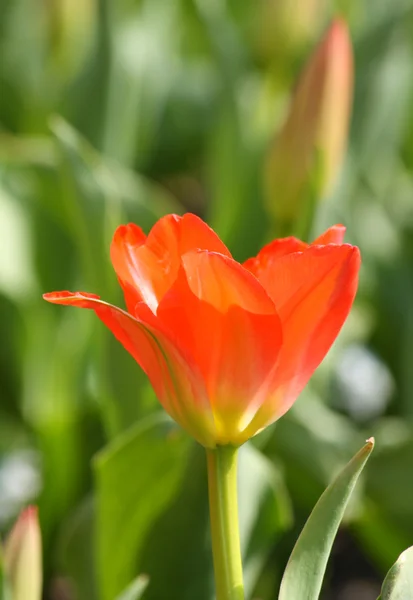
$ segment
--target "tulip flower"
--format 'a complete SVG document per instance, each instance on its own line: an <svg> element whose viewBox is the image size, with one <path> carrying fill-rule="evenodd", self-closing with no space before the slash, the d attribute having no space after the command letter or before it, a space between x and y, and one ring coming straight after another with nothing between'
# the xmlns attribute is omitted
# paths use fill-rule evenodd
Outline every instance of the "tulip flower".
<svg viewBox="0 0 413 600"><path fill-rule="evenodd" d="M360 260L358 248L343 243L344 227L338 225L331 228L310 245L293 237L275 240L242 265L234 260L226 246L202 220L191 214L182 216L170 215L160 218L147 237L135 224L121 226L116 230L111 247L111 259L125 298L127 311L112 305L89 293L62 291L43 295L49 302L92 309L144 370L165 410L200 443L211 449L224 445L238 446L279 418L290 408L333 343L349 312L356 292Z"/></svg>
<svg viewBox="0 0 413 600"><path fill-rule="evenodd" d="M336 179L346 145L353 86L353 66L351 45L347 27L344 21L337 19L333 23L309 60L300 78L284 124L279 134L271 145L267 157L264 174L264 179L268 210L279 221L297 221L305 212L312 197L316 200L329 194Z"/></svg>
<svg viewBox="0 0 413 600"><path fill-rule="evenodd" d="M42 595L42 559L41 536L37 515L37 508L32 506L22 512L5 543L4 552L4 569L13 600L40 600Z"/></svg>

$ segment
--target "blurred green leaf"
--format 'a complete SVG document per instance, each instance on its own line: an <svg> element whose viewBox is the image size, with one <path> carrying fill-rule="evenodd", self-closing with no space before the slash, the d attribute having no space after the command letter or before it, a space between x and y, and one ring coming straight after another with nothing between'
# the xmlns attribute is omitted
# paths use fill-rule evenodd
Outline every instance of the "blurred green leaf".
<svg viewBox="0 0 413 600"><path fill-rule="evenodd" d="M244 585L247 598L251 596L263 568L272 549L279 540L284 531L292 525L292 509L289 496L282 476L273 463L251 444L248 443L241 447L239 455L239 473L238 478L239 500L239 514L242 554L244 558Z"/></svg>
<svg viewBox="0 0 413 600"><path fill-rule="evenodd" d="M393 417L387 417L378 422L372 431L377 443L377 450L372 457L369 463L369 467L365 475L365 490L368 497L368 503L356 524L356 529L368 551L382 569L387 568L389 564L411 541L413 534L413 483L411 477L406 476L412 464L413 458L413 430L411 424Z"/></svg>
<svg viewBox="0 0 413 600"><path fill-rule="evenodd" d="M265 453L271 458L282 460L285 465L284 472L288 487L295 500L295 506L302 514L307 515L333 477L347 462L347 456L356 448L358 434L349 420L324 404L319 396L313 393L309 386L302 394L299 400L283 418L277 422L264 448Z"/></svg>
<svg viewBox="0 0 413 600"><path fill-rule="evenodd" d="M33 224L30 220L30 215L20 200L20 194L24 196L25 186L24 178L18 177L11 177L9 173L0 169L0 237L2 241L2 252L0 258L0 291L14 299L23 300L27 294L32 293L36 283L33 269L30 243L31 229Z"/></svg>
<svg viewBox="0 0 413 600"><path fill-rule="evenodd" d="M413 547L410 547L401 554L396 562L388 573L384 581L380 598L377 600L405 600L413 598Z"/></svg>
<svg viewBox="0 0 413 600"><path fill-rule="evenodd" d="M212 555L209 539L209 513L205 449L192 442L190 455L184 470L179 488L176 495L156 521L150 531L145 537L145 549L139 569L150 577L150 584L145 594L145 600L155 600L168 597L172 590L179 590L180 600L212 600L214 595L214 585Z"/></svg>
<svg viewBox="0 0 413 600"><path fill-rule="evenodd" d="M69 577L77 600L98 600L96 585L95 563L94 556L95 516L95 505L93 497L87 497L63 523L58 544L58 559L56 568Z"/></svg>
<svg viewBox="0 0 413 600"><path fill-rule="evenodd" d="M178 494L168 510L164 512L148 535L141 570L149 575L151 583L145 595L146 600L155 600L168 597L171 589L179 589L180 600L212 600L214 596L214 584L209 519L208 495L205 450L194 443ZM246 443L240 450L239 475L239 517L245 569L245 586L248 594L252 591L274 544L289 525L291 517L289 501L281 476L267 458L251 445Z"/></svg>
<svg viewBox="0 0 413 600"><path fill-rule="evenodd" d="M23 322L22 316L16 304L10 301L7 297L0 293L0 312L3 317L0 322L0 337L4 340L9 340L8 344L2 344L0 347L0 368L1 390L0 395L2 408L15 415L19 408L18 403L18 399L21 392L21 382L19 376L19 366L20 352L19 341L21 334Z"/></svg>
<svg viewBox="0 0 413 600"><path fill-rule="evenodd" d="M148 578L144 575L140 575L132 582L122 594L118 596L116 600L138 600L141 598L147 587L149 582Z"/></svg>
<svg viewBox="0 0 413 600"><path fill-rule="evenodd" d="M89 365L89 349L91 328L86 314L81 311L56 311L39 298L39 302L33 302L24 313L26 329L23 382L22 407L26 422L35 431L37 447L43 455L42 468L43 490L39 501L46 560L50 561L55 557L50 551L56 528L60 526L65 516L85 494L90 482L89 460L103 441L100 421L96 417L96 407L92 406L90 394L83 384L86 371Z"/></svg>
<svg viewBox="0 0 413 600"><path fill-rule="evenodd" d="M0 600L5 600L6 592L6 584L4 580L3 565L3 549L1 543L0 546Z"/></svg>
<svg viewBox="0 0 413 600"><path fill-rule="evenodd" d="M106 382L108 390L114 400L115 406L117 427L120 432L129 428L132 423L159 409L159 403L146 375L137 363L125 350L115 337L111 335L107 341L107 350L104 360L104 367L107 378Z"/></svg>
<svg viewBox="0 0 413 600"><path fill-rule="evenodd" d="M14 131L23 130L30 133L45 127L45 117L55 97L51 89L42 85L46 79L45 56L45 45L47 17L45 6L22 0L11 1L2 0L0 7L2 17L1 21L0 52L2 59L0 73L0 87L5 93L0 94L0 120L8 125ZM26 47L30 47L30 52L24 51L23 45L15 43L22 31L25 31Z"/></svg>
<svg viewBox="0 0 413 600"><path fill-rule="evenodd" d="M95 463L97 494L96 538L97 546L97 569L102 600L111 600L126 587L140 569L145 540L154 524L175 496L185 468L189 441L171 422L165 414L160 413L139 423L117 439L97 456Z"/></svg>
<svg viewBox="0 0 413 600"><path fill-rule="evenodd" d="M1 568L0 570L0 600L13 600L13 598L9 587L7 583L2 575Z"/></svg>
<svg viewBox="0 0 413 600"><path fill-rule="evenodd" d="M62 193L69 226L73 236L77 240L81 259L84 261L85 277L88 283L98 286L107 280L107 269L101 257L108 256L109 244L115 227L126 219L131 219L147 230L164 212L180 212L179 207L170 194L155 184L148 181L118 164L102 157L66 122L58 117L54 117L51 126L57 141L62 163Z"/></svg>
<svg viewBox="0 0 413 600"><path fill-rule="evenodd" d="M224 3L212 4L204 0L194 0L195 11L209 41L211 54L216 64L219 83L215 118L209 131L206 162L207 168L207 187L209 202L207 213L208 219L212 226L229 246L237 260L244 260L257 252L266 230L266 218L259 181L261 154L262 150L250 125L253 113L239 99L245 91L242 86L249 66L247 53L242 41L241 33L235 21L231 19L229 6Z"/></svg>
<svg viewBox="0 0 413 600"><path fill-rule="evenodd" d="M356 81L351 136L350 159L355 162L347 175L347 182L361 176L359 193L348 189L345 194L350 196L350 202L355 202L367 183L382 193L396 167L398 149L402 141L410 111L412 92L412 70L410 39L405 30L406 24L406 13L396 9L394 15L389 14L387 18L378 23L374 19L370 21L371 27L355 40Z"/></svg>
<svg viewBox="0 0 413 600"><path fill-rule="evenodd" d="M257 190L258 170L258 157L248 145L241 125L242 121L239 108L233 98L224 96L210 134L208 150L208 184L210 195L210 201L208 209L208 220L232 251L237 260L244 260L258 251L260 242L264 237L266 229L266 215L264 211L261 190Z"/></svg>
<svg viewBox="0 0 413 600"><path fill-rule="evenodd" d="M361 513L358 517L352 528L357 539L366 554L382 573L386 572L388 566L400 552L411 541L411 536L408 527L401 527L392 517L386 509L379 505L377 501L367 497ZM404 523L407 525L408 521L404 519Z"/></svg>
<svg viewBox="0 0 413 600"><path fill-rule="evenodd" d="M140 169L148 163L159 132L160 124L166 105L175 73L173 61L179 40L178 33L178 25L179 11L176 3L164 3L143 1L134 10L116 11L115 6L108 2L109 18L108 26L111 33L111 50L112 56L109 62L108 97L106 112L103 148L105 153L129 166L137 165Z"/></svg>
<svg viewBox="0 0 413 600"><path fill-rule="evenodd" d="M318 600L327 563L335 537L349 499L359 476L365 465L374 447L374 442L371 438L366 444L353 458L324 492L312 512L292 552L283 577L280 590L279 600Z"/></svg>
<svg viewBox="0 0 413 600"><path fill-rule="evenodd" d="M413 481L404 475L413 462L413 427L407 423L399 423L393 419L383 419L380 425L375 428L375 437L378 443L378 450L373 457L366 476L366 486L371 496L383 507L396 518L401 528L408 528L413 535L412 517L413 513Z"/></svg>

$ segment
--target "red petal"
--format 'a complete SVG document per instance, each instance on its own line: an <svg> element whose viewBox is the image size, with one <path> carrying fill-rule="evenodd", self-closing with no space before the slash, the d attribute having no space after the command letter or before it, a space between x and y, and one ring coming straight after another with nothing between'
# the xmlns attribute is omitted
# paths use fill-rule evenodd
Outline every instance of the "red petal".
<svg viewBox="0 0 413 600"><path fill-rule="evenodd" d="M268 295L260 283L242 266L231 258L213 252L203 251L193 251L185 254L182 258L182 263L190 290L198 299L206 301L221 312L226 312L231 305L236 305L253 313L274 313L274 306Z"/></svg>
<svg viewBox="0 0 413 600"><path fill-rule="evenodd" d="M92 299L98 300L101 298L98 295L85 292L83 292L57 291L59 292L55 292L47 293L43 294L43 299L51 303L57 304L68 305L75 305L81 307L89 308L89 300Z"/></svg>
<svg viewBox="0 0 413 600"><path fill-rule="evenodd" d="M308 244L294 237L289 237L274 240L262 248L256 257L251 258L246 261L243 266L259 278L263 270L269 269L274 260L281 258L282 256L296 252L301 252L308 248ZM313 241L311 245L343 244L346 228L342 225L338 224L331 227Z"/></svg>
<svg viewBox="0 0 413 600"><path fill-rule="evenodd" d="M140 319L136 319L124 311L100 300L97 296L80 292L56 292L45 295L45 299L55 303L79 306L94 310L96 314L135 359L148 376L158 398L168 413L184 428L204 446L215 447L215 429L211 409L201 377L197 373L197 368L184 357L165 332L158 328L156 318L144 304L139 311Z"/></svg>
<svg viewBox="0 0 413 600"><path fill-rule="evenodd" d="M328 351L338 334L351 308L357 288L360 257L358 248L348 245L311 246L307 251L283 257L271 267L271 294L282 322L283 344L273 382L272 400L263 405L251 426L257 428L261 428L288 410Z"/></svg>
<svg viewBox="0 0 413 600"><path fill-rule="evenodd" d="M262 384L274 368L281 345L281 330L279 318L272 303L258 282L236 262L221 255L205 252L192 252L185 256L183 261L186 272L182 269L176 282L158 307L158 317L169 330L173 331L179 344L190 354L202 373L213 410L217 432L217 444L242 443L245 439L244 430L257 411L256 396Z"/></svg>
<svg viewBox="0 0 413 600"><path fill-rule="evenodd" d="M333 226L326 230L326 231L313 241L311 245L317 245L336 244L340 245L343 244L346 228L342 224L338 224Z"/></svg>
<svg viewBox="0 0 413 600"><path fill-rule="evenodd" d="M247 260L243 265L243 266L259 278L262 271L270 267L273 261L282 257L288 254L305 250L308 246L308 244L294 237L288 237L274 240L262 248L256 257L253 257Z"/></svg>
<svg viewBox="0 0 413 600"><path fill-rule="evenodd" d="M132 224L119 227L115 233L111 248L111 257L113 265L124 291L128 309L132 313L137 302L143 301L155 312L159 302L175 280L179 269L181 256L192 249L204 249L218 252L225 255L230 256L229 251L216 234L201 219L191 214L187 214L182 217L175 215L168 215L157 222L154 226L146 239L142 238L141 230Z"/></svg>

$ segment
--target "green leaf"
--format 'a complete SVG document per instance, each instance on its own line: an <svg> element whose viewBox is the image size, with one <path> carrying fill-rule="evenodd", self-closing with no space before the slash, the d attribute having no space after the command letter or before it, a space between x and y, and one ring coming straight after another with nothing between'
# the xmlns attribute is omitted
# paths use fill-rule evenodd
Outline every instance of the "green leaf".
<svg viewBox="0 0 413 600"><path fill-rule="evenodd" d="M413 598L413 546L403 552L387 574L382 587L382 594L378 600L407 600Z"/></svg>
<svg viewBox="0 0 413 600"><path fill-rule="evenodd" d="M381 421L380 428L376 427L376 438L379 442L380 451L372 458L366 478L366 489L370 497L374 499L381 508L391 517L391 521L399 526L401 530L412 534L411 525L413 518L413 483L412 478L406 476L413 462L413 429L406 422L395 427L395 423L389 419ZM387 565L411 542L405 541L387 561Z"/></svg>
<svg viewBox="0 0 413 600"><path fill-rule="evenodd" d="M280 588L279 600L318 600L327 563L334 539L343 516L348 502L359 476L374 447L374 439L370 438L365 445L353 458L324 492L313 510L294 548L287 565Z"/></svg>
<svg viewBox="0 0 413 600"><path fill-rule="evenodd" d="M148 585L149 581L148 577L144 575L140 575L132 582L122 594L118 596L116 600L139 600L142 596L144 592Z"/></svg>
<svg viewBox="0 0 413 600"><path fill-rule="evenodd" d="M13 600L13 597L9 586L6 581L3 581L2 587L0 589L0 600Z"/></svg>
<svg viewBox="0 0 413 600"><path fill-rule="evenodd" d="M172 195L156 184L98 153L76 130L60 117L55 116L51 120L50 125L56 141L61 172L61 191L63 208L58 215L63 219L77 243L80 258L83 262L84 282L92 285L101 286L103 281L111 288L112 275L108 283L108 275L110 271L102 258L107 250L115 228L121 222L128 219L138 222L144 229L148 229L157 219L167 212L180 212L181 208Z"/></svg>
<svg viewBox="0 0 413 600"><path fill-rule="evenodd" d="M147 544L150 540L153 527L173 500L177 492L186 464L189 445L189 439L181 433L164 413L160 412L142 421L120 436L97 456L95 464L97 495L96 516L97 569L102 600L113 600L141 570L142 557Z"/></svg>
<svg viewBox="0 0 413 600"><path fill-rule="evenodd" d="M205 449L198 444L192 444L190 456L177 494L173 501L151 529L138 570L149 575L151 583L145 595L145 600L156 600L170 597L172 590L179 590L179 600L213 600L215 596L211 546ZM239 516L244 565L246 596L253 590L275 542L289 525L290 515L288 500L284 495L282 480L272 463L248 442L240 450L239 477Z"/></svg>
<svg viewBox="0 0 413 600"><path fill-rule="evenodd" d="M72 581L73 593L77 600L97 600L95 564L93 552L93 541L95 530L95 505L93 496L89 495L83 500L72 514L66 519L62 525L57 547L58 565L59 572L63 572Z"/></svg>
<svg viewBox="0 0 413 600"><path fill-rule="evenodd" d="M237 260L244 260L259 251L259 243L264 236L267 223L266 215L263 207L261 195L257 192L259 168L259 158L245 142L241 124L242 117L239 113L234 99L223 99L220 110L217 114L215 122L211 128L208 149L207 163L208 183L211 200L208 206L208 220L213 228L231 249Z"/></svg>
<svg viewBox="0 0 413 600"><path fill-rule="evenodd" d="M348 461L348 456L358 444L356 431L347 418L328 407L314 391L307 389L303 394L302 403L297 403L276 425L275 430L266 443L265 453L276 461L283 461L287 486L298 510L304 515L309 514L323 492L336 475ZM408 545L404 544L400 550Z"/></svg>
<svg viewBox="0 0 413 600"><path fill-rule="evenodd" d="M283 532L291 526L292 518L292 511L289 498L281 474L273 463L250 443L246 443L240 448L238 477L239 503L239 516L242 552L244 568L244 584L246 596L251 596L265 563Z"/></svg>
<svg viewBox="0 0 413 600"><path fill-rule="evenodd" d="M169 598L172 590L179 590L179 600L214 600L214 583L211 545L205 541L209 539L209 520L208 495L205 450L198 444L192 443L190 453L176 496L153 526L147 538L143 557L139 565L139 571L148 574L151 583L145 595L145 600L157 600L161 598Z"/></svg>
<svg viewBox="0 0 413 600"><path fill-rule="evenodd" d="M146 166L155 148L166 105L169 99L170 89L176 78L174 59L180 39L178 18L179 14L174 3L147 2L144 7L135 7L131 10L117 10L113 3L107 2L107 12L108 26L111 31L111 51L113 55L108 76L108 94L103 145L104 152L128 166Z"/></svg>
<svg viewBox="0 0 413 600"><path fill-rule="evenodd" d="M2 547L0 544L0 600L6 600L7 596L6 583L4 579L3 567L2 552Z"/></svg>

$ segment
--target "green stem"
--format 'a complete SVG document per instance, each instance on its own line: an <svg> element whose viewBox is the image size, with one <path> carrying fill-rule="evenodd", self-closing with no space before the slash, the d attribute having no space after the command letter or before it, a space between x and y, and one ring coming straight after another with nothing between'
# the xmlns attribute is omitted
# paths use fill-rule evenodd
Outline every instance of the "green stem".
<svg viewBox="0 0 413 600"><path fill-rule="evenodd" d="M237 485L237 448L230 446L219 446L213 450L207 449L209 496L212 543L215 576L216 594L217 600L244 600L244 594L238 518Z"/></svg>

